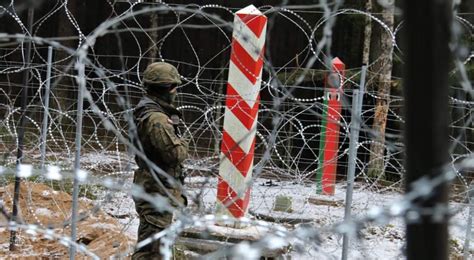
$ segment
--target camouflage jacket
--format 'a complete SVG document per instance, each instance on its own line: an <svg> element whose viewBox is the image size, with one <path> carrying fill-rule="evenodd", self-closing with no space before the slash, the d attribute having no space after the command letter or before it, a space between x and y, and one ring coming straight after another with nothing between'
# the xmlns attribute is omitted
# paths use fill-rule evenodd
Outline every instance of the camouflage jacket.
<svg viewBox="0 0 474 260"><path fill-rule="evenodd" d="M174 178L182 181L182 163L187 157L188 148L186 142L177 135L177 127L181 113L173 106L153 96L146 96L141 99L134 112L134 118L137 129L138 138L144 151L145 155L159 167ZM141 159L137 155L135 159L140 169L148 169L148 165ZM162 176L160 179L165 180Z"/></svg>

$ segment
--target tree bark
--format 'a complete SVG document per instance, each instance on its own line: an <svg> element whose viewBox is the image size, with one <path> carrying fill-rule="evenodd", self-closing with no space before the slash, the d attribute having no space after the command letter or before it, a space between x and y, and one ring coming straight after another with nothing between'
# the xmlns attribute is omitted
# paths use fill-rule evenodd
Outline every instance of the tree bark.
<svg viewBox="0 0 474 260"><path fill-rule="evenodd" d="M150 37L151 37L150 41L149 50L149 55L150 61L149 59L149 64L153 63L156 59L158 54L158 48L157 44L158 40L158 16L156 12L152 12L150 16L150 27L152 30L150 33Z"/></svg>
<svg viewBox="0 0 474 260"><path fill-rule="evenodd" d="M370 46L372 31L372 21L371 17L366 16L365 21L364 36L363 49L362 64L367 65L369 64L370 52ZM371 13L372 9L372 0L366 0L365 6L365 10L367 13Z"/></svg>
<svg viewBox="0 0 474 260"><path fill-rule="evenodd" d="M385 162L384 158L385 150L385 134L390 98L392 64L393 44L391 35L387 32L381 26L377 25L374 29L374 35L376 42L380 45L378 56L376 52L373 57L376 61L374 64L372 71L376 73L377 98L372 129L373 142L370 148L370 157L368 171L369 178L378 180L380 179L384 180L384 168ZM381 7L377 2L374 6L377 13L380 9L381 15L381 20L389 29L393 31L394 23L394 6L393 2L390 6Z"/></svg>

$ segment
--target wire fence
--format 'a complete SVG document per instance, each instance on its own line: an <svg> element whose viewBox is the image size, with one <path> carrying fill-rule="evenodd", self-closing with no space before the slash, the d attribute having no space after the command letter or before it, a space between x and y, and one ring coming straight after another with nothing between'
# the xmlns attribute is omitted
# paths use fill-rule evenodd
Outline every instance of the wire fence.
<svg viewBox="0 0 474 260"><path fill-rule="evenodd" d="M388 104L383 160L383 176L377 181L367 174L371 159L371 145L376 142L378 133L372 130L378 96L375 81L380 72L368 63L361 113L351 118L354 90L360 88L362 67L347 67L341 99L335 194L331 196L316 193L316 176L322 165L320 149L324 112L327 108L324 80L330 66L331 35L322 32L334 30L334 19L346 16L369 17L376 25L381 23L376 14L341 7L339 1L297 6L285 4L258 8L268 17L279 16L269 19L268 46L279 29L272 28L278 18L290 25L302 47L288 50L290 59L273 65L280 53L266 52L257 127L253 176L248 185L251 189L248 217L238 220L244 224L243 237L253 242L243 242L229 234L225 241L210 238L226 230L215 223L235 221L216 213L217 187L225 106L234 9L219 5L118 3L106 1L113 12L86 35L67 0L49 6L35 21L32 32L22 22L26 12L17 0L1 6L0 18L20 32L2 31L0 46L0 145L1 149L0 188L0 255L16 257L67 257L69 248L75 248L77 257L107 257L128 258L136 248L161 238L164 256L195 257L194 251L207 258L230 257L255 260L261 256L293 257L297 259L331 259L340 257L344 233L352 238L348 256L355 259L402 258L405 246L405 222L416 221L416 214L409 214L414 201L430 193L439 183L452 181L449 207L450 219L450 255L455 258L471 258L474 251L471 242L472 205L473 147L474 140L472 86L472 40L474 27L464 15L457 16L459 46L464 52L458 55L450 84L450 162L441 178L416 182L420 189L404 194L405 182L403 133L404 121L400 79L394 76ZM137 148L130 143L131 117L134 107L144 92L140 77L154 50L156 58L175 64L183 75L183 85L178 87L178 108L184 115L180 134L189 142L189 158L185 162L186 179L183 189L190 201L188 208L179 210L171 227L136 245L138 221L131 195L147 199L161 209L171 206L162 199L151 197L132 184ZM351 218L344 220L351 125L358 121L360 136L355 146L355 179ZM24 115L26 119L23 154L20 165L16 165L22 111L20 100L25 87L21 82L21 74L28 71L28 102ZM49 24L57 12L65 18L74 35L45 36L43 24ZM22 178L18 218L11 222L15 175ZM167 14L166 23L145 27L139 22L153 13ZM206 233L212 242L194 245L193 230ZM17 232L17 250L8 252L10 231ZM198 34L218 33L224 42L199 39ZM188 45L181 53L172 49L178 38ZM399 27L392 30L382 23L381 27L398 41ZM79 156L76 137L78 118L82 120ZM25 60L26 42L32 42L32 59ZM73 199L74 179L79 181L78 200ZM309 22L310 10L322 18L313 24ZM394 45L394 56L403 58L399 45ZM70 214L74 203L78 213L76 218ZM48 49L53 53L53 62L48 64ZM204 53L203 48L213 48L216 52ZM79 111L78 100L84 102L83 111ZM78 230L71 240L71 229ZM130 54L130 45L138 52ZM81 87L85 96L80 99Z"/></svg>

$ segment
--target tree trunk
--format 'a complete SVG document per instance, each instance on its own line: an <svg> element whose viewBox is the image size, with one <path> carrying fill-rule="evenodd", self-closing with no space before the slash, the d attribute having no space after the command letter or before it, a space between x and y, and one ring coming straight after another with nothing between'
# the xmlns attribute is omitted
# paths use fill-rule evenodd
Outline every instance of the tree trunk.
<svg viewBox="0 0 474 260"><path fill-rule="evenodd" d="M365 21L364 35L363 50L362 64L367 65L369 64L370 52L370 46L372 31L372 21L371 17L366 16ZM365 6L365 10L367 13L371 13L372 9L372 0L366 0Z"/></svg>
<svg viewBox="0 0 474 260"><path fill-rule="evenodd" d="M149 50L149 55L150 61L149 59L149 64L153 63L156 59L158 54L158 48L157 44L158 40L158 16L156 11L151 13L150 18L150 27L152 30L150 33L150 37L151 37L150 41Z"/></svg>
<svg viewBox="0 0 474 260"><path fill-rule="evenodd" d="M370 151L370 158L368 170L368 176L372 179L384 179L384 168L385 138L385 134L390 97L392 63L393 45L391 35L384 30L381 26L377 25L374 28L374 35L376 42L380 48L372 48L381 51L378 53L374 53L373 57L376 61L373 66L372 71L376 73L377 98L373 123L372 128L372 140L375 141L371 144ZM375 11L381 13L381 21L388 26L389 30L393 30L394 22L394 6L393 2L390 6L381 7L377 2L374 6Z"/></svg>

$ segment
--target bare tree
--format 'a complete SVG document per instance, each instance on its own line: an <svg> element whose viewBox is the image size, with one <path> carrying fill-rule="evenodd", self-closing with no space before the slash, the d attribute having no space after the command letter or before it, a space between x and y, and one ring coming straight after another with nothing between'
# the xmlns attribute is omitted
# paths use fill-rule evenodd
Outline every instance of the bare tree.
<svg viewBox="0 0 474 260"><path fill-rule="evenodd" d="M372 31L372 21L371 17L367 16L366 15L365 22L364 34L363 51L362 64L368 65L369 64L370 50L370 46ZM371 13L372 9L372 0L366 0L365 6L365 10L367 13Z"/></svg>
<svg viewBox="0 0 474 260"><path fill-rule="evenodd" d="M156 12L152 12L150 16L150 26L152 30L151 30L150 34L151 40L150 38L149 53L150 63L154 62L156 59L158 52L157 41L158 43L158 16Z"/></svg>
<svg viewBox="0 0 474 260"><path fill-rule="evenodd" d="M372 129L373 142L370 148L370 160L368 170L368 177L375 179L384 179L384 164L385 142L385 134L390 97L393 51L393 40L390 34L382 27L378 25L373 28L374 45L371 49L374 62L373 66L371 70L376 73L375 85L377 90L377 99L375 107L375 111ZM386 6L381 6L380 3L373 3L374 11L381 14L381 21L391 30L393 30L394 24L394 1L385 1Z"/></svg>

